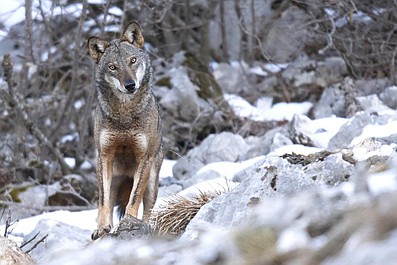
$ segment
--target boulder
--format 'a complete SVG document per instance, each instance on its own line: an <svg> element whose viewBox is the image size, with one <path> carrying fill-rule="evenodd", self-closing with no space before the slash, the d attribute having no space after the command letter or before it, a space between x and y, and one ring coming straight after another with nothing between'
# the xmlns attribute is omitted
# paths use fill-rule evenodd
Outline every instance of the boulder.
<svg viewBox="0 0 397 265"><path fill-rule="evenodd" d="M178 160L178 161L173 168L173 176L180 179L192 176L203 166L213 162L230 161L234 162L242 159L249 148L248 144L244 140L241 136L228 132L221 132L223 133L210 135L198 146L189 151L187 155Z"/></svg>
<svg viewBox="0 0 397 265"><path fill-rule="evenodd" d="M47 234L48 235L44 242L40 243L36 248L32 250L31 254L33 258L37 261L43 262L48 261L52 258L68 250L74 249L78 246L83 247L91 241L91 235L92 231L83 229L73 226L51 219L44 219L40 220L34 230L23 239L26 241L32 238L38 233L37 239L41 238ZM34 240L28 244L26 248L32 247L37 241Z"/></svg>
<svg viewBox="0 0 397 265"><path fill-rule="evenodd" d="M250 86L245 73L247 70L243 68L243 65L233 65L224 63L220 63L215 69L213 73L214 77L224 93L236 94L240 94L242 92L246 91L249 86Z"/></svg>
<svg viewBox="0 0 397 265"><path fill-rule="evenodd" d="M397 107L397 86L389 86L391 87L387 87L384 91L379 94L379 99L387 106L393 109L396 109Z"/></svg>
<svg viewBox="0 0 397 265"><path fill-rule="evenodd" d="M358 113L347 123L341 127L340 131L334 136L330 140L328 145L328 149L332 150L344 148L349 147L353 139L361 134L364 127L367 125L372 123L372 119L370 114L362 113Z"/></svg>
<svg viewBox="0 0 397 265"><path fill-rule="evenodd" d="M338 117L345 117L345 100L344 95L345 93L340 84L335 84L326 88L323 92L319 100L315 105L313 109L313 118L317 119L329 117L334 115Z"/></svg>
<svg viewBox="0 0 397 265"><path fill-rule="evenodd" d="M267 156L261 164L257 163L240 174L237 174L233 180L242 182L237 187L229 192L219 196L202 208L188 226L187 231L196 229L206 223L224 228L229 228L240 224L248 215L251 210L251 206L256 204L264 198L269 198L277 196L290 195L310 189L328 186L332 186L347 181L353 172L354 166L344 160L341 154L335 154L328 152L321 152L306 156L293 154L280 157Z"/></svg>

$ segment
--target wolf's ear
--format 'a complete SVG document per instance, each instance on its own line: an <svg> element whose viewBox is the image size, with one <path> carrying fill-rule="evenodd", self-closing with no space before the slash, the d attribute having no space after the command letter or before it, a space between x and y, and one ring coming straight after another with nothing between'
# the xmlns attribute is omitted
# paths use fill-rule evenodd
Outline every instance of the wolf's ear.
<svg viewBox="0 0 397 265"><path fill-rule="evenodd" d="M87 45L89 53L91 57L95 62L96 63L98 63L101 57L105 51L108 46L110 45L108 41L103 40L97 37L90 37L87 42Z"/></svg>
<svg viewBox="0 0 397 265"><path fill-rule="evenodd" d="M144 45L144 39L141 28L137 22L136 21L132 21L127 27L123 34L122 38L120 39L123 41L127 41L137 47L142 49Z"/></svg>

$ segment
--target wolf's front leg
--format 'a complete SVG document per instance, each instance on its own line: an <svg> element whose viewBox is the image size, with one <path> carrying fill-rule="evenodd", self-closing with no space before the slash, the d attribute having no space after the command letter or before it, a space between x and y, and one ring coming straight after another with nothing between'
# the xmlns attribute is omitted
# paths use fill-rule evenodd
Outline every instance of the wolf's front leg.
<svg viewBox="0 0 397 265"><path fill-rule="evenodd" d="M113 224L113 209L117 195L117 191L112 191L112 184L114 180L112 172L112 159L106 158L102 158L98 157L97 175L98 179L98 186L99 190L98 195L99 195L98 202L98 228L93 232L91 236L92 240L96 240L103 235L110 232Z"/></svg>

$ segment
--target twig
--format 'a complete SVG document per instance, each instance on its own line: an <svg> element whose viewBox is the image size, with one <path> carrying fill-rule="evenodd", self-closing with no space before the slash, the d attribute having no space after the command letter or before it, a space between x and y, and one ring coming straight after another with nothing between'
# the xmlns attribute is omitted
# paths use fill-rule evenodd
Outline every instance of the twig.
<svg viewBox="0 0 397 265"><path fill-rule="evenodd" d="M332 18L330 16L329 19L331 23L332 29L331 27L331 32L327 34L327 45L325 47L318 51L319 54L324 54L326 50L332 48L333 44L333 36L335 33L336 27L334 22Z"/></svg>
<svg viewBox="0 0 397 265"><path fill-rule="evenodd" d="M6 209L4 207L2 213L0 217L0 221L1 221L4 215Z"/></svg>
<svg viewBox="0 0 397 265"><path fill-rule="evenodd" d="M27 254L29 253L34 249L41 243L45 241L44 240L48 237L48 234L46 234L46 235L35 243L30 249L25 252Z"/></svg>
<svg viewBox="0 0 397 265"><path fill-rule="evenodd" d="M51 143L41 130L37 127L33 120L29 115L26 110L24 104L19 100L18 94L14 93L13 72L13 63L10 54L5 54L3 58L2 66L4 70L4 74L8 87L9 99L9 103L11 107L16 109L23 122L24 125L29 132L38 140L39 144L44 145L48 148L51 153L55 156L59 163L63 174L67 174L71 172L71 168L65 163L63 156L57 148L53 147Z"/></svg>
<svg viewBox="0 0 397 265"><path fill-rule="evenodd" d="M13 222L11 222L11 211L9 211L7 219L5 225L4 237L7 237L8 233L8 229L16 223L19 222L19 219L18 219Z"/></svg>
<svg viewBox="0 0 397 265"><path fill-rule="evenodd" d="M25 246L31 242L36 239L36 238L40 233L40 231L38 232L30 239L20 245L21 250L24 246Z"/></svg>

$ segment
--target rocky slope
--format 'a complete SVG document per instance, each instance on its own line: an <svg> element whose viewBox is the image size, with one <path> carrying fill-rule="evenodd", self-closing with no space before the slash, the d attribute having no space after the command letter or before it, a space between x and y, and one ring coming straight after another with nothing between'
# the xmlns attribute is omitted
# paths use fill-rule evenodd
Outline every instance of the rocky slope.
<svg viewBox="0 0 397 265"><path fill-rule="evenodd" d="M242 137L239 133L223 132L210 135L178 161L173 168L173 175L161 180L160 196L164 197L177 193L188 198L204 190L221 190L221 194L202 207L181 236L174 239L150 238L124 241L108 238L88 244L90 231L52 220L41 221L27 239L39 231L49 234L45 244L41 244L31 254L40 264L99 264L130 264L133 259L135 264L373 264L393 264L397 257L397 218L396 214L397 186L396 174L397 170L396 144L397 140L397 123L395 94L397 89L381 80L366 82L342 77L339 82L326 86L318 102L312 101L310 113L305 108L291 119L270 129L263 135ZM229 102L231 108L239 115L233 103ZM308 75L298 70L297 75ZM200 190L199 183L206 183ZM286 71L291 71L292 66L288 66ZM245 117L247 123L251 117ZM264 112L271 110L263 108ZM160 203L157 210L161 210Z"/></svg>

